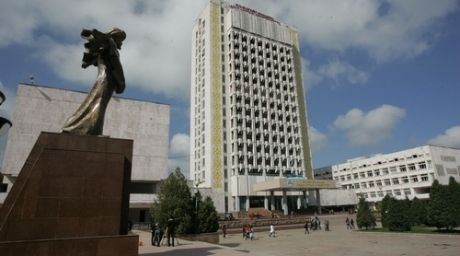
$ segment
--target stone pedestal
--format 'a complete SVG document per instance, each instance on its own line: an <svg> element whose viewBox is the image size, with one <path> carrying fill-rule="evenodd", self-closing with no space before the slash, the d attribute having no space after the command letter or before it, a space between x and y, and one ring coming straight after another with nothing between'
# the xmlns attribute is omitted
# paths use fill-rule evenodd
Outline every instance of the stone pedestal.
<svg viewBox="0 0 460 256"><path fill-rule="evenodd" d="M118 255L123 256L138 255L138 236L128 235L129 186L131 171L132 149L132 140L116 139L105 137L50 133L41 133L0 211L0 249L2 256L25 255L95 255Z"/></svg>

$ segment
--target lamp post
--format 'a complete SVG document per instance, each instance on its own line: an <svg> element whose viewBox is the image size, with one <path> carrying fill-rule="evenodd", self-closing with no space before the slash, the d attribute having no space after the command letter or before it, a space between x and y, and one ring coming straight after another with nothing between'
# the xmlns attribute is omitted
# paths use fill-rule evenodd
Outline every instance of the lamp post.
<svg viewBox="0 0 460 256"><path fill-rule="evenodd" d="M194 187L195 201L195 212L197 215L198 207L198 198L197 198L199 190L198 188L199 186L202 182L203 181L197 180Z"/></svg>

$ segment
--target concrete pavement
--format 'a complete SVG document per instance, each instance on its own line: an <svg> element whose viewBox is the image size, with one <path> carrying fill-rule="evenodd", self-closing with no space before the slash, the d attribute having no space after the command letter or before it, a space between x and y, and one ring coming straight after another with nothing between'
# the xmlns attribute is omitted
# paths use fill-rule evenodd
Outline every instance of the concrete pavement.
<svg viewBox="0 0 460 256"><path fill-rule="evenodd" d="M255 240L244 240L239 233L227 235L227 239L221 236L220 245L215 245L202 242L179 240L179 245L175 247L154 247L150 245L150 233L139 231L140 239L145 244L139 247L139 255L165 255L169 256L182 255L218 255L222 256L233 255L239 256L244 255L267 256L284 255L288 256L307 255L326 255L355 256L380 255L429 256L435 255L450 256L459 255L460 249L460 235L440 235L418 234L359 232L347 230L345 224L346 215L321 216L322 223L329 218L331 231L327 232L323 230L311 231L306 236L303 229L294 229L278 230L275 238L268 237L268 232L263 229L259 233L256 228Z"/></svg>

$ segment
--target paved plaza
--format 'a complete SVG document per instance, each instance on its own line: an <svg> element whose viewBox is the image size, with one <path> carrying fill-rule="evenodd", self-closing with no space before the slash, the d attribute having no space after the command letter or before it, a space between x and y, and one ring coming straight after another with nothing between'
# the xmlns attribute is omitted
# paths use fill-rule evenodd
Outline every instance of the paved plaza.
<svg viewBox="0 0 460 256"><path fill-rule="evenodd" d="M349 256L379 255L430 256L435 255L450 256L459 255L460 249L460 235L439 235L417 234L385 233L348 231L345 226L344 217L339 216L330 218L331 226L331 231L311 231L306 236L303 229L296 229L278 230L275 238L268 237L268 231L256 231L255 240L244 240L240 233L227 235L227 238L220 238L221 244L217 245L179 239L180 244L175 247L154 247L149 244L150 232L140 232L140 238L145 244L139 247L139 254L144 256L151 255L165 255L169 256L176 255L218 255L222 256L233 255L237 256L242 255L270 256L279 255L334 255ZM327 218L322 216L323 221Z"/></svg>

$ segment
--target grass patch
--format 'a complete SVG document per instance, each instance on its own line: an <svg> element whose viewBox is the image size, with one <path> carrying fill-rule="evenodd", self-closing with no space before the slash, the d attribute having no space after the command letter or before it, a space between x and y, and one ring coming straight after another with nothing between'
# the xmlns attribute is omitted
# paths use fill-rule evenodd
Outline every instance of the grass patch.
<svg viewBox="0 0 460 256"><path fill-rule="evenodd" d="M357 231L364 232L385 232L400 233L404 233L425 234L447 234L460 235L460 230L456 229L452 230L438 229L434 227L420 226L415 226L409 231L403 231L405 232L399 231L391 231L387 228L375 228L367 230L359 230Z"/></svg>

